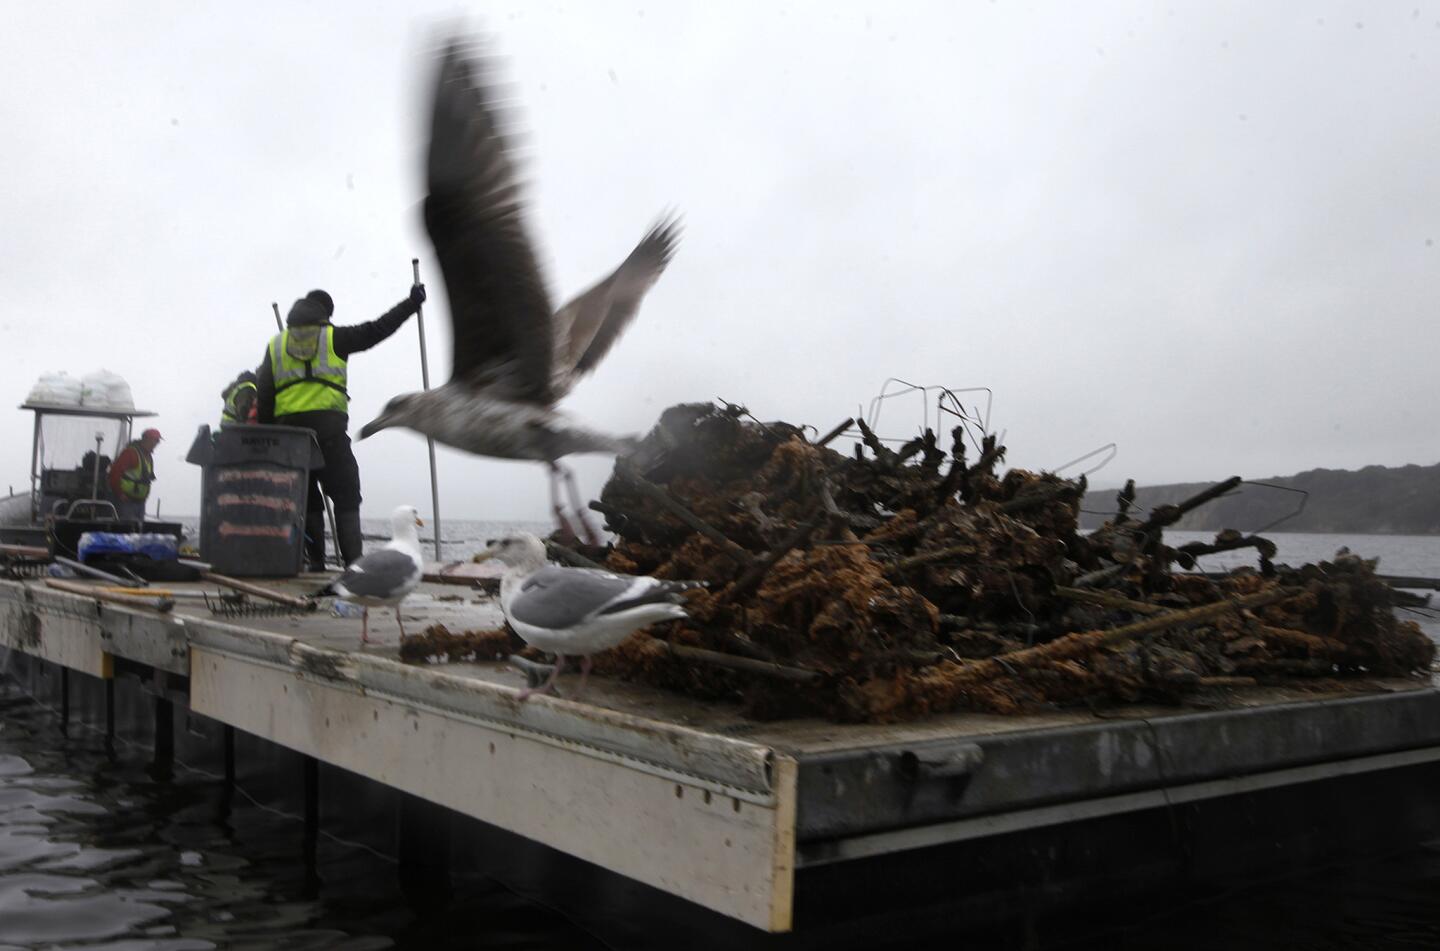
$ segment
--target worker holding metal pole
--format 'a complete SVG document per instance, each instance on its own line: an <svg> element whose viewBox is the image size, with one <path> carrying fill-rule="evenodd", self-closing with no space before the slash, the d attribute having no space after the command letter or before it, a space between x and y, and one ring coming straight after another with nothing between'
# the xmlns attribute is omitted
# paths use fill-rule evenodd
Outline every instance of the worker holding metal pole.
<svg viewBox="0 0 1440 951"><path fill-rule="evenodd" d="M438 499L438 482L434 439L427 436L432 502L432 514L434 537L434 553L436 562L443 562L441 551L441 520ZM423 390L429 391L428 361L423 318L423 307L417 307L417 323L419 337ZM412 258L413 284L420 287L419 258Z"/></svg>
<svg viewBox="0 0 1440 951"><path fill-rule="evenodd" d="M348 565L359 559L364 550L360 519L361 492L360 475L348 433L348 418L351 357L388 339L419 307L425 296L424 285L414 284L408 296L376 320L350 325L336 325L330 322L336 307L329 293L316 289L295 301L286 317L284 329L272 338L257 369L258 422L303 427L315 433L324 461L323 468L312 472L307 509L307 563L323 569L325 525L324 495L333 502L335 523L343 562Z"/></svg>

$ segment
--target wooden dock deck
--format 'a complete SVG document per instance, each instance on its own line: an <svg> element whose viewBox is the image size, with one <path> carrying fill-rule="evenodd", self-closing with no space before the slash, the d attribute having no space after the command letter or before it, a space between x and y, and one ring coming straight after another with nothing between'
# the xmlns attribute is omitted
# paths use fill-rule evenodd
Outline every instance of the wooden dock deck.
<svg viewBox="0 0 1440 951"><path fill-rule="evenodd" d="M1078 710L1022 718L957 714L899 726L845 725L816 721L754 722L725 704L705 704L652 688L595 677L583 701L540 696L518 701L525 675L503 662L412 665L398 660L398 632L390 610L371 610L371 633L382 642L361 650L358 619L319 613L239 620L218 619L200 602L182 599L169 614L97 602L35 581L0 581L0 646L104 680L127 673L156 682L197 714L543 844L768 932L790 931L809 870L833 876L877 858L1156 809L1440 762L1440 691L1417 681L1374 681L1361 690L1336 694L1256 689L1235 693L1217 709L1129 708L1100 715ZM453 631L496 627L501 619L495 599L460 587L425 584L402 607L408 630L441 622ZM318 587L315 578L265 584L295 594Z"/></svg>

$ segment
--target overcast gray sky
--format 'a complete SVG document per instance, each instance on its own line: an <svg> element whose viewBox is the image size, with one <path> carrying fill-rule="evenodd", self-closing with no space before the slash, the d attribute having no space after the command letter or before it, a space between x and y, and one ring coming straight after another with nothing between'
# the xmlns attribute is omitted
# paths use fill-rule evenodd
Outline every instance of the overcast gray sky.
<svg viewBox="0 0 1440 951"><path fill-rule="evenodd" d="M164 432L156 493L169 513L198 511L199 471L182 460L197 425L217 420L221 385L258 360L274 327L269 307L321 286L335 297L339 324L373 318L406 294L413 255L438 279L419 215L424 119L436 26L456 17L490 32L513 80L529 142L532 222L556 297L568 297L613 268L666 206L685 214L685 240L626 337L562 405L585 423L616 432L645 431L667 404L725 396L758 414L829 429L893 377L958 387L991 386L1013 465L1050 468L1112 440L1120 455L1096 480L1155 482L1285 474L1306 468L1434 463L1440 235L1440 4L1297 3L475 3L10 4L0 47L5 79L0 96L0 338L8 370L0 387L0 440L13 448L0 487L26 480L31 419L15 410L40 371L109 369L124 375ZM547 481L539 465L480 460L440 450L442 513L452 517L544 517ZM370 517L406 501L430 509L423 440L393 429L356 445ZM353 433L393 395L420 384L415 324L351 362ZM425 314L433 379L449 374L449 324L437 279ZM611 460L588 456L577 465L584 490L598 495ZM921 418L914 402L885 414L890 433L909 436Z"/></svg>

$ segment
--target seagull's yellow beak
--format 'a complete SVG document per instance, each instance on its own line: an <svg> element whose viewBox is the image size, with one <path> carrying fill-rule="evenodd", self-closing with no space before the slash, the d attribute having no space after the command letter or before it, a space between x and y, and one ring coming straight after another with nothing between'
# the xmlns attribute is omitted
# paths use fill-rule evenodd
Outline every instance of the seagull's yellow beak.
<svg viewBox="0 0 1440 951"><path fill-rule="evenodd" d="M415 525L422 528L425 524L424 520L417 515L415 519Z"/></svg>
<svg viewBox="0 0 1440 951"><path fill-rule="evenodd" d="M481 563L492 558L494 554L494 549L485 549L472 556L472 563Z"/></svg>

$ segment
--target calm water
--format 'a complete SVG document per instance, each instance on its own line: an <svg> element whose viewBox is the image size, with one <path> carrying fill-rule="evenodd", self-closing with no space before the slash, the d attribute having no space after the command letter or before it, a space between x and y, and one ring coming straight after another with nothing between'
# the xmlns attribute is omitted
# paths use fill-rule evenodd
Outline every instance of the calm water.
<svg viewBox="0 0 1440 951"><path fill-rule="evenodd" d="M300 862L300 819L259 806L239 795L226 804L221 781L213 775L179 767L171 780L157 781L146 772L147 750L108 747L101 735L78 727L63 735L57 717L0 678L0 950L93 948L177 950L222 948L368 949L375 948L596 948L608 946L557 912L486 880L459 883L456 898L442 907L411 910L391 862L357 845L322 836L314 876ZM1058 946L1088 949L1212 949L1336 951L1377 948L1440 948L1440 844L1422 844L1384 860L1330 870L1184 907L1145 906L1127 929ZM1382 572L1440 576L1440 537L1275 535L1284 561L1327 559L1341 546L1381 559ZM460 558L509 525L457 521L446 526L447 556ZM1245 560L1241 552L1209 559L1215 568ZM1192 534L1171 533L1176 544ZM1434 637L1440 629L1424 618Z"/></svg>

